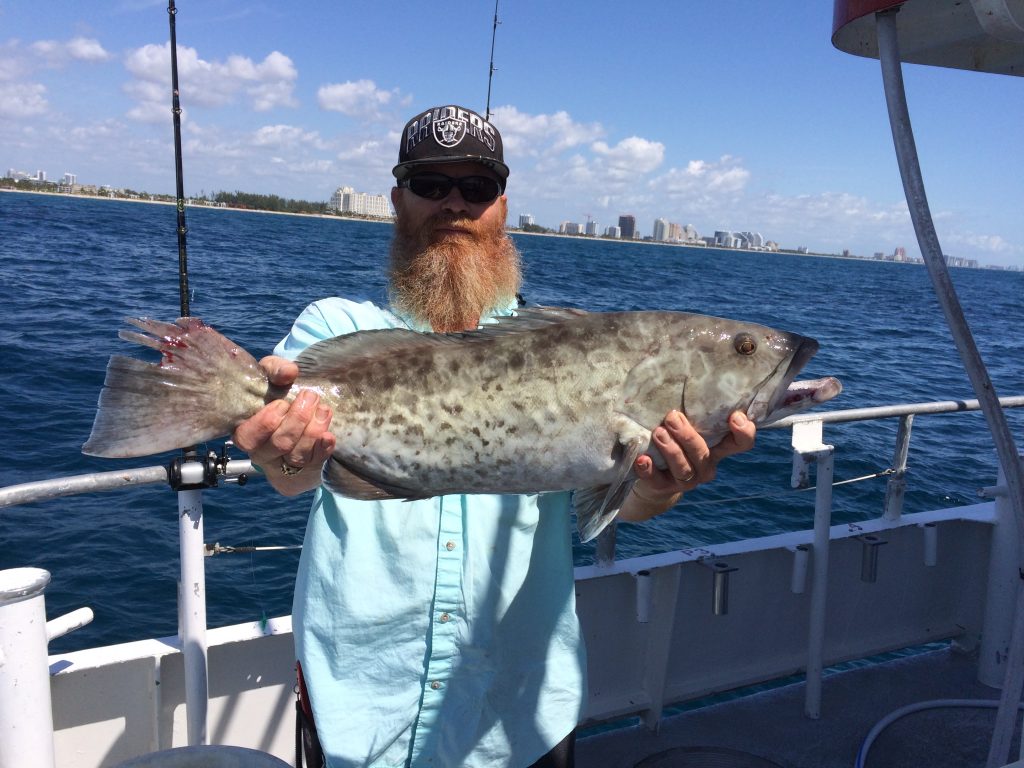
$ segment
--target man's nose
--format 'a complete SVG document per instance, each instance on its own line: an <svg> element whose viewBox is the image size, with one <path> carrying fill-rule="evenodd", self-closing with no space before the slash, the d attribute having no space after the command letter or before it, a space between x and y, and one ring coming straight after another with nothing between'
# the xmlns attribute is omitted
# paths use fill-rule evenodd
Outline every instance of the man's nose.
<svg viewBox="0 0 1024 768"><path fill-rule="evenodd" d="M447 196L442 201L442 209L449 212L455 213L464 212L468 212L468 206L462 195L458 185L453 185Z"/></svg>

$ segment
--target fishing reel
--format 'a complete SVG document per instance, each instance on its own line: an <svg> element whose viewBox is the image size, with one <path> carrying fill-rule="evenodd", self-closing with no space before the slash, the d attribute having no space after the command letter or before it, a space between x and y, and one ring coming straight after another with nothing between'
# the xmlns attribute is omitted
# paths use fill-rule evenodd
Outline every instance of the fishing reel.
<svg viewBox="0 0 1024 768"><path fill-rule="evenodd" d="M219 454L210 449L202 459L195 448L186 449L184 455L174 458L168 468L168 482L172 489L176 491L204 489L218 487L220 479L225 483L237 483L240 487L248 482L248 474L252 466L248 459L232 459L228 454L228 449L235 444L228 439L222 446Z"/></svg>

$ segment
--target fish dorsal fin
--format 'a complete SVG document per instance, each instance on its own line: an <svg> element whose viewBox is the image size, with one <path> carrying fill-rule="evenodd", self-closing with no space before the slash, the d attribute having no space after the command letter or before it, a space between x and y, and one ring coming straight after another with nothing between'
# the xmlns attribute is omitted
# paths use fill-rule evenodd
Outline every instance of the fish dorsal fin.
<svg viewBox="0 0 1024 768"><path fill-rule="evenodd" d="M423 351L432 347L488 341L498 337L535 330L587 315L586 311L570 308L533 307L517 310L519 315L495 318L493 322L471 331L451 333L426 333L396 328L358 331L318 342L305 349L296 360L301 376L323 376L348 369L363 362Z"/></svg>
<svg viewBox="0 0 1024 768"><path fill-rule="evenodd" d="M532 331L578 319L592 313L580 309L556 307L543 307L518 308L515 315L494 317L485 324L471 331L443 334L435 334L463 341L485 341L496 337Z"/></svg>

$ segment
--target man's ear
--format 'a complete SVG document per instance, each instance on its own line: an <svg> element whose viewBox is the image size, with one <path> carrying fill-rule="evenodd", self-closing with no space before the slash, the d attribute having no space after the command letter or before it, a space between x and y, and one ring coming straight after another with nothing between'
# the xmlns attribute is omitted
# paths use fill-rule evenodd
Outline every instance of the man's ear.
<svg viewBox="0 0 1024 768"><path fill-rule="evenodd" d="M396 186L391 189L391 198L392 204L397 214L400 204L399 202L401 198L401 190Z"/></svg>

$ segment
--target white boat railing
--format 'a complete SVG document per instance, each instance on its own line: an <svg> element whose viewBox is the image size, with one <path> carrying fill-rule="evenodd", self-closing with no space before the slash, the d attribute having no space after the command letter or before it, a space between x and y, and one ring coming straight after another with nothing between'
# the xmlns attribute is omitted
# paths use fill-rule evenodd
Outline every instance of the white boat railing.
<svg viewBox="0 0 1024 768"><path fill-rule="evenodd" d="M815 719L820 713L832 500L834 448L824 442L823 425L889 418L900 418L890 480L881 520L894 524L900 518L912 421L915 416L980 410L977 400L935 402L843 410L795 416L767 426L772 429L792 429L794 488L808 483L810 465L816 467L816 493L813 544L794 553L794 581L800 568L811 571L811 598L808 624L806 714ZM0 489L0 508L76 494L167 482L169 475L176 475L186 490L179 492L179 530L181 545L181 573L179 601L179 640L185 661L186 712L189 744L206 743L207 668L205 574L201 492L196 488L210 477L210 462L217 464L217 455L210 453L206 461L181 461L172 472L163 467L150 467L47 480ZM46 632L38 633L40 617L45 620L43 593L50 574L36 569L12 569L0 572L0 709L14 729L0 742L0 768L32 764L47 768L53 765L53 722L34 711L50 708L46 644L52 638L92 619L77 612L45 624ZM240 481L252 468L247 460L227 460L221 452L219 476L227 482ZM614 569L614 526L598 540L598 569ZM728 573L715 574L717 601L728 601ZM1000 399L1003 408L1024 407L1024 395ZM877 548L867 546L864 567L870 571L872 554L877 556ZM1016 546L1002 557L1012 564L1017 560ZM34 624L38 637L22 630L26 624ZM35 677L14 664L31 666ZM29 585L18 580L30 571ZM26 637L31 639L32 649L25 648ZM998 496L998 487L988 490Z"/></svg>

